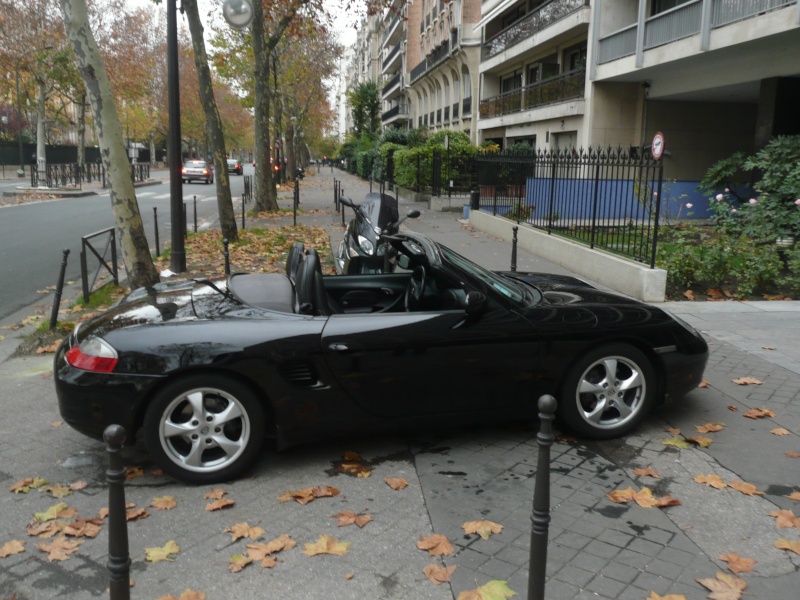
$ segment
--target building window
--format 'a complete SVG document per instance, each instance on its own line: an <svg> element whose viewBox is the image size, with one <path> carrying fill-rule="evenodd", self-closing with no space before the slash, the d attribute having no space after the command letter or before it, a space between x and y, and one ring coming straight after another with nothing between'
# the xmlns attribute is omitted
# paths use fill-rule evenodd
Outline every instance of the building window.
<svg viewBox="0 0 800 600"><path fill-rule="evenodd" d="M519 71L515 71L508 75L504 76L501 80L501 93L511 92L511 91L519 89L522 87L522 73Z"/></svg>
<svg viewBox="0 0 800 600"><path fill-rule="evenodd" d="M586 64L587 48L586 41L578 45L568 48L564 50L563 72L578 70L584 68Z"/></svg>

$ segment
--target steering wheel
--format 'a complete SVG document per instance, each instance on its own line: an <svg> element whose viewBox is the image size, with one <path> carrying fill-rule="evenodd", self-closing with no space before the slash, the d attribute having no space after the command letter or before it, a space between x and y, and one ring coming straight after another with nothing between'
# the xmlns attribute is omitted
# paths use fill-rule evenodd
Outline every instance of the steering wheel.
<svg viewBox="0 0 800 600"><path fill-rule="evenodd" d="M424 267L420 265L414 268L406 289L404 299L406 311L411 311L416 309L423 295L426 279L426 272Z"/></svg>

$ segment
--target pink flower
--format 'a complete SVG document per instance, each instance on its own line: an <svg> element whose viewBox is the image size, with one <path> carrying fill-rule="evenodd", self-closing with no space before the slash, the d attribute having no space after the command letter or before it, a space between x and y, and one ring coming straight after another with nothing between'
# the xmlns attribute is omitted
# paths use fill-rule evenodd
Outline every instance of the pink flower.
<svg viewBox="0 0 800 600"><path fill-rule="evenodd" d="M730 192L729 188L725 188L725 193L730 193Z"/></svg>
<svg viewBox="0 0 800 600"><path fill-rule="evenodd" d="M723 201L724 197L722 193L719 194L717 194L716 197L715 196L717 202Z"/></svg>
<svg viewBox="0 0 800 600"><path fill-rule="evenodd" d="M800 198L796 199L794 203L796 203L794 204L800 206Z"/></svg>
<svg viewBox="0 0 800 600"><path fill-rule="evenodd" d="M731 213L737 213L737 208L736 210L735 208L731 210Z"/></svg>
<svg viewBox="0 0 800 600"><path fill-rule="evenodd" d="M691 203L686 203L686 205L685 205L687 209L691 209L693 206L693 204Z"/></svg>
<svg viewBox="0 0 800 600"><path fill-rule="evenodd" d="M656 191L654 191L653 194L654 197L657 197L658 196L658 192Z"/></svg>
<svg viewBox="0 0 800 600"><path fill-rule="evenodd" d="M753 205L757 204L757 200L753 198L752 197L749 201L750 204Z"/></svg>

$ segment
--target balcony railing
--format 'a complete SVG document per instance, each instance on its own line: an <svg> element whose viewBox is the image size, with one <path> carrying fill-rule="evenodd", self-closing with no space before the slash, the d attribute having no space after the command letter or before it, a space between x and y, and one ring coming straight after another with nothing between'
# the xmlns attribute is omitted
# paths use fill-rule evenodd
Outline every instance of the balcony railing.
<svg viewBox="0 0 800 600"><path fill-rule="evenodd" d="M384 60L382 66L384 70L391 62L394 57L398 54L400 50L401 44L400 42L396 43L389 52L387 56Z"/></svg>
<svg viewBox="0 0 800 600"><path fill-rule="evenodd" d="M551 0L551 1L525 15L520 19L485 42L482 48L482 60L486 60L508 48L528 38L565 17L589 5L591 0Z"/></svg>
<svg viewBox="0 0 800 600"><path fill-rule="evenodd" d="M480 101L480 118L488 118L527 110L540 106L583 97L585 93L585 85L586 73L585 69L579 69L533 84Z"/></svg>
<svg viewBox="0 0 800 600"><path fill-rule="evenodd" d="M391 89L400 83L401 79L401 73L398 73L390 79L383 87L382 92L384 94L388 93Z"/></svg>
<svg viewBox="0 0 800 600"><path fill-rule="evenodd" d="M472 101L472 97L465 97L462 101L462 118L466 117L471 115Z"/></svg>
<svg viewBox="0 0 800 600"><path fill-rule="evenodd" d="M411 70L411 76L410 81L413 83L422 76L425 72L434 67L445 59L449 55L450 47L449 40L446 40L433 50L430 56L424 60Z"/></svg>
<svg viewBox="0 0 800 600"><path fill-rule="evenodd" d="M399 115L407 115L408 111L404 105L398 105L382 113L382 121L387 121L392 118Z"/></svg>
<svg viewBox="0 0 800 600"><path fill-rule="evenodd" d="M644 22L645 32L643 49L651 49L687 37L700 33L703 29L703 0L694 0L648 18ZM722 27L731 23L758 16L762 14L797 4L797 0L712 0L709 29ZM599 39L598 64L602 64L637 53L636 42L639 23L634 23Z"/></svg>
<svg viewBox="0 0 800 600"><path fill-rule="evenodd" d="M398 23L400 18L398 14L394 14L390 22L384 31L382 38L383 44L388 40L392 33L396 24Z"/></svg>

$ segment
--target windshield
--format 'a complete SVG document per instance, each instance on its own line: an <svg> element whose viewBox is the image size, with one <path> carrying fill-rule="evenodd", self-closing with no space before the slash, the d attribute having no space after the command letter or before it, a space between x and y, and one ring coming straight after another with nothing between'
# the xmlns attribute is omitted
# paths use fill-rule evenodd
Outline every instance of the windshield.
<svg viewBox="0 0 800 600"><path fill-rule="evenodd" d="M481 281L504 296L517 303L522 303L524 298L523 287L514 281L503 276L483 268L454 252L446 247L439 245L439 249L443 257L457 267L473 277Z"/></svg>

